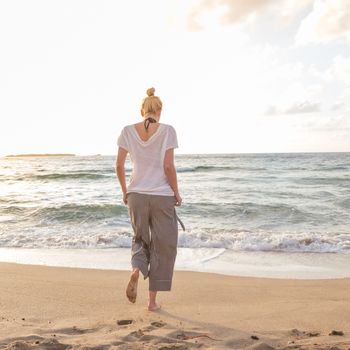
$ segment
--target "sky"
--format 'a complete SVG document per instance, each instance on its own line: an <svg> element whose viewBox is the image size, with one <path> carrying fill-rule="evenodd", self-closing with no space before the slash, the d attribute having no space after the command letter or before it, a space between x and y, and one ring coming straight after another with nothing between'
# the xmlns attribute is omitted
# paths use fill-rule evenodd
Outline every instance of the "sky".
<svg viewBox="0 0 350 350"><path fill-rule="evenodd" d="M86 0L37 1L5 0L0 3L0 155L27 153L73 153L81 155L96 154L114 155L117 151L117 139L123 126L142 121L140 106L148 87L155 87L156 93L163 101L163 109L160 122L175 126L179 145L176 153L314 152L350 151L350 8L348 0L130 0L126 1Z"/></svg>

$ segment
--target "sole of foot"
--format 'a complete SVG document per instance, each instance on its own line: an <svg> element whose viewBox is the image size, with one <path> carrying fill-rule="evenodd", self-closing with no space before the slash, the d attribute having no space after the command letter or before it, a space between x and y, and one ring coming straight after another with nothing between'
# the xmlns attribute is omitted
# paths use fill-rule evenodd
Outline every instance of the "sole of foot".
<svg viewBox="0 0 350 350"><path fill-rule="evenodd" d="M137 295L137 287L139 275L139 271L135 271L131 274L129 282L126 289L126 295L129 301L133 303L135 303Z"/></svg>

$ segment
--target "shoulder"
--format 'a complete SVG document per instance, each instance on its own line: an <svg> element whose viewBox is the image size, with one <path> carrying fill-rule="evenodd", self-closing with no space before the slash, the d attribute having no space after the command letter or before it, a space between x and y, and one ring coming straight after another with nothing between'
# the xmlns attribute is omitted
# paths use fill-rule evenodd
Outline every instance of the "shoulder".
<svg viewBox="0 0 350 350"><path fill-rule="evenodd" d="M123 129L128 130L133 127L134 127L134 124L127 124L129 125L125 125Z"/></svg>
<svg viewBox="0 0 350 350"><path fill-rule="evenodd" d="M134 124L127 124L129 125L126 125L122 128L121 132L123 133L127 133L131 131L134 126Z"/></svg>
<svg viewBox="0 0 350 350"><path fill-rule="evenodd" d="M176 131L174 127L173 126L169 124L164 124L163 122L164 129L169 131L170 132L176 133Z"/></svg>

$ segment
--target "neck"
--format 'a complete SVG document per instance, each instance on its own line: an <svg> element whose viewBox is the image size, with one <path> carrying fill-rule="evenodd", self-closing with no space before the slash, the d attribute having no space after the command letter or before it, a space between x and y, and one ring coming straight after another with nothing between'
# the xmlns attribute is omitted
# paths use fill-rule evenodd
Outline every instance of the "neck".
<svg viewBox="0 0 350 350"><path fill-rule="evenodd" d="M158 122L159 122L159 116L158 116L154 114L148 113L150 114L147 114L143 117L146 119L150 117L154 119Z"/></svg>

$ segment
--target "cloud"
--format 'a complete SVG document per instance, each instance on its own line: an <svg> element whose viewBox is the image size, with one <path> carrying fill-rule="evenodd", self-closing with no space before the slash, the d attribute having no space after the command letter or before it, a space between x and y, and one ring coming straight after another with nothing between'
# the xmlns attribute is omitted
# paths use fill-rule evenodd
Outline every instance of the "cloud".
<svg viewBox="0 0 350 350"><path fill-rule="evenodd" d="M337 55L339 56L336 56L330 70L337 79L344 82L349 88L350 86L350 56L348 57L344 57L341 55Z"/></svg>
<svg viewBox="0 0 350 350"><path fill-rule="evenodd" d="M189 14L188 21L188 26L189 30L199 30L204 28L207 17L216 17L219 23L223 25L230 24L234 24L245 21L253 21L262 15L269 13L276 14L276 17L282 18L285 21L289 21L294 18L297 13L312 3L312 0L278 0L280 1L272 0L205 0L197 2L193 7Z"/></svg>
<svg viewBox="0 0 350 350"><path fill-rule="evenodd" d="M337 102L333 104L332 103L330 110L333 111L338 111L343 109L347 106L342 102Z"/></svg>
<svg viewBox="0 0 350 350"><path fill-rule="evenodd" d="M350 11L349 0L315 0L314 5L312 10L302 22L295 38L296 43L302 45L313 43L326 43L334 39L343 38L350 40Z"/></svg>
<svg viewBox="0 0 350 350"><path fill-rule="evenodd" d="M321 108L320 107L320 103L312 103L308 101L304 101L304 102L294 104L285 110L285 114L299 114L312 113L319 112Z"/></svg>
<svg viewBox="0 0 350 350"><path fill-rule="evenodd" d="M287 107L288 108L283 108L272 105L269 106L265 113L265 115L271 116L276 115L288 115L301 114L316 113L321 111L321 104L318 102L313 103L309 101L305 101L301 102L297 102L292 105Z"/></svg>

